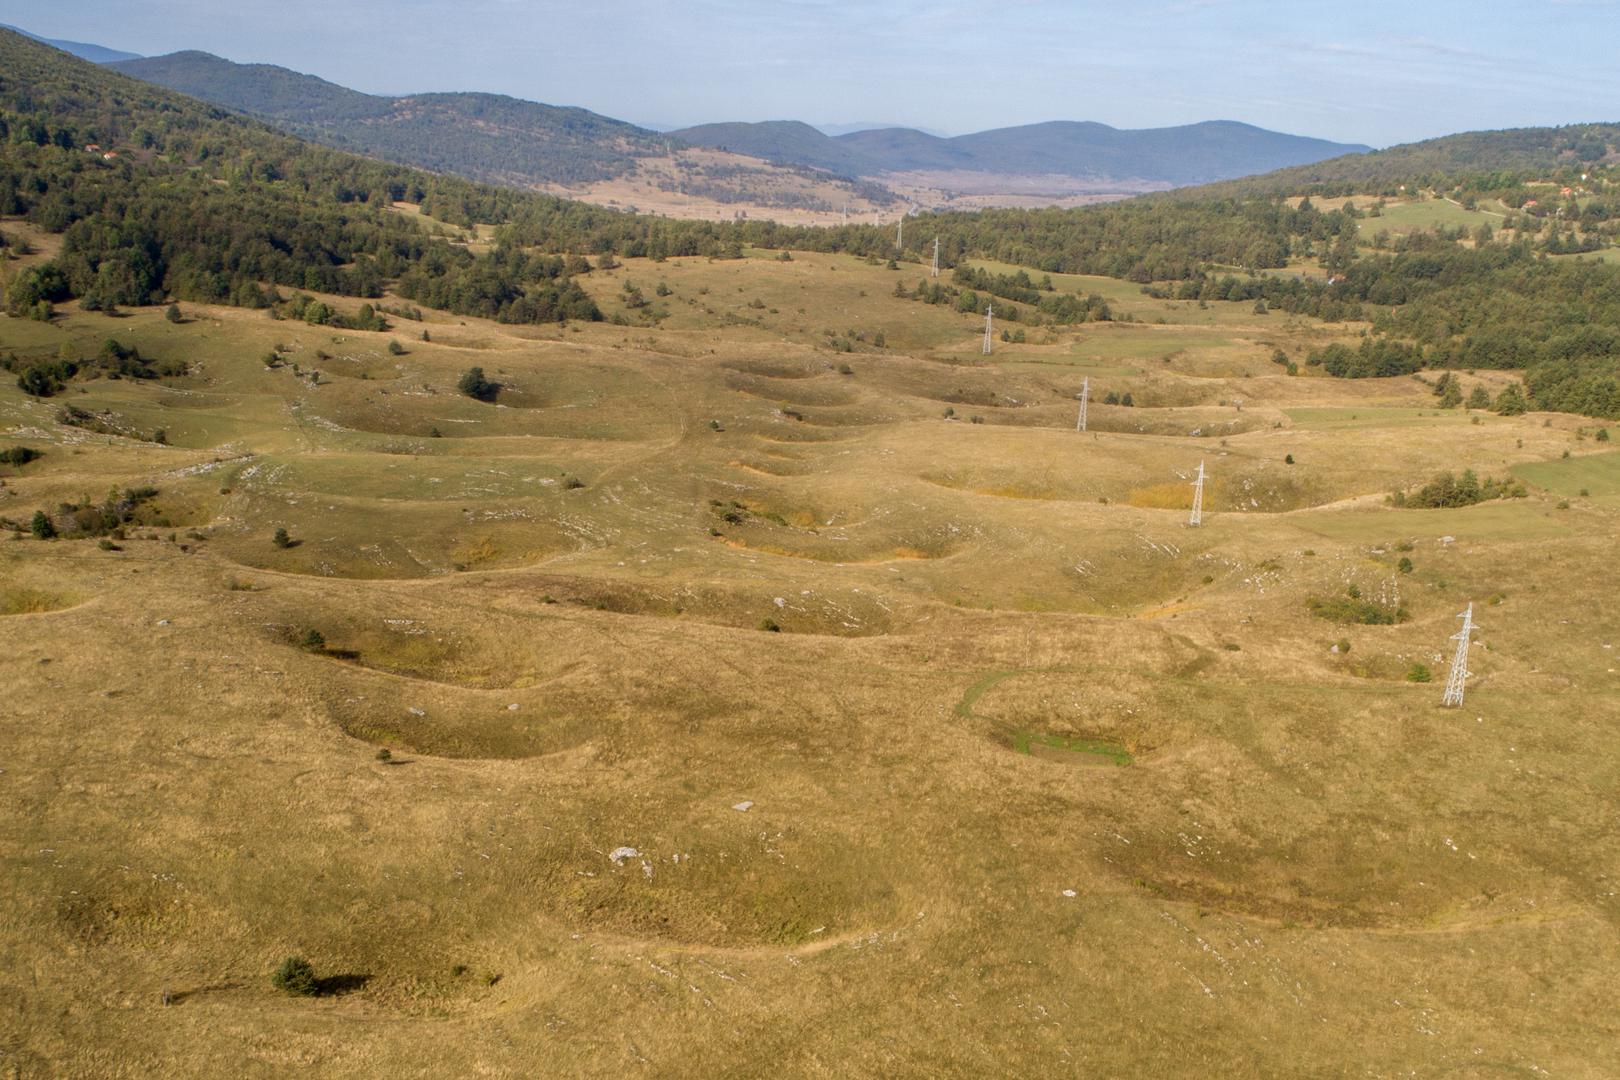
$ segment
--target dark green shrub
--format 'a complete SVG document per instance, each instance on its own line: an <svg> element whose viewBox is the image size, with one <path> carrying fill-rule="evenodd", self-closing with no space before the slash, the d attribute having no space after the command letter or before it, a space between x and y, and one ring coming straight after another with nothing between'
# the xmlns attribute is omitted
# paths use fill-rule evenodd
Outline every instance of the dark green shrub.
<svg viewBox="0 0 1620 1080"><path fill-rule="evenodd" d="M459 392L476 400L489 402L496 398L501 388L500 384L487 379L482 368L478 366L474 366L463 373L456 384Z"/></svg>
<svg viewBox="0 0 1620 1080"><path fill-rule="evenodd" d="M320 989L313 967L308 960L300 956L287 956L271 976L272 987L283 992L299 996L315 996Z"/></svg>
<svg viewBox="0 0 1620 1080"><path fill-rule="evenodd" d="M278 548L286 549L292 547L293 541L285 528L277 528L273 534L272 543Z"/></svg>
<svg viewBox="0 0 1620 1080"><path fill-rule="evenodd" d="M44 511L35 511L30 520L30 532L36 539L45 540L53 538L57 535L57 531L50 518Z"/></svg>

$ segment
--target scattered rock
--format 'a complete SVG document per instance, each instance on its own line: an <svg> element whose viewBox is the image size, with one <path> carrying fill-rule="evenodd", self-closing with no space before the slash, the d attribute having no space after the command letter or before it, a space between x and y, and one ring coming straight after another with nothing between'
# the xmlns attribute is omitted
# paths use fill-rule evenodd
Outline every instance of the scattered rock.
<svg viewBox="0 0 1620 1080"><path fill-rule="evenodd" d="M747 812L755 805L752 801L745 800L733 805L732 809L739 812Z"/></svg>
<svg viewBox="0 0 1620 1080"><path fill-rule="evenodd" d="M420 717L421 716L425 716L425 710L415 707L409 707L408 710L409 714Z"/></svg>
<svg viewBox="0 0 1620 1080"><path fill-rule="evenodd" d="M1073 898L1077 896L1076 890L1070 889L1066 889L1062 891L1062 895L1067 898Z"/></svg>
<svg viewBox="0 0 1620 1080"><path fill-rule="evenodd" d="M621 846L609 853L608 858L615 866L622 866L626 859L635 858L640 857L640 852L633 847L625 846Z"/></svg>

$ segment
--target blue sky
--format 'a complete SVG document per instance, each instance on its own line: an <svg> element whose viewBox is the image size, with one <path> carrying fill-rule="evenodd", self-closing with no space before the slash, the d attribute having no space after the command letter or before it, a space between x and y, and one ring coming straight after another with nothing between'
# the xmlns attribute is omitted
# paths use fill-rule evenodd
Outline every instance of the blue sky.
<svg viewBox="0 0 1620 1080"><path fill-rule="evenodd" d="M1620 0L1363 0L1350 4L1248 0L1002 0L992 5L916 0L570 0L140 0L58 0L53 4L0 0L0 19L48 37L75 39L151 55L193 47L238 60L280 64L374 93L480 89L590 110L663 127L718 120L884 121L956 133L1055 119L1097 120L1120 127L1147 127L1229 118L1279 130L1381 146L1463 130L1620 119Z"/></svg>

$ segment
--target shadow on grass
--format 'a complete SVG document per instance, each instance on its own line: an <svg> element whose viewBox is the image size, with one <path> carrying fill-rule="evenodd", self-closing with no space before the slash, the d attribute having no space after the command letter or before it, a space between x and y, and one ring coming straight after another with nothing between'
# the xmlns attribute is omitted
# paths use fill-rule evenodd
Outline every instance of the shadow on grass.
<svg viewBox="0 0 1620 1080"><path fill-rule="evenodd" d="M179 1005L193 997L214 993L221 993L239 989L242 984L228 981L198 987L190 989L172 991L166 990L162 992L161 999L162 1003L167 1006Z"/></svg>
<svg viewBox="0 0 1620 1080"><path fill-rule="evenodd" d="M316 979L316 995L324 997L329 996L341 996L361 990L374 977L369 974L359 974L349 973L324 977Z"/></svg>

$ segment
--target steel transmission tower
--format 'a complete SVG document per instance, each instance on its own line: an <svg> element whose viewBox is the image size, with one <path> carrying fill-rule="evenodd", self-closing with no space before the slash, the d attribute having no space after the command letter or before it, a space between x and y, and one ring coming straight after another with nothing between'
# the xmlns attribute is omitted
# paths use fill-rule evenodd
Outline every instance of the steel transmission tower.
<svg viewBox="0 0 1620 1080"><path fill-rule="evenodd" d="M993 303L987 303L985 330L982 352L986 355L991 355L993 348Z"/></svg>
<svg viewBox="0 0 1620 1080"><path fill-rule="evenodd" d="M939 268L940 241L937 235L934 244L932 267L932 277L937 279L939 276Z"/></svg>
<svg viewBox="0 0 1620 1080"><path fill-rule="evenodd" d="M1089 375L1083 379L1082 392L1080 396L1080 403L1076 431L1083 432L1087 430L1087 418L1089 395Z"/></svg>
<svg viewBox="0 0 1620 1080"><path fill-rule="evenodd" d="M1195 489L1189 522L1189 526L1201 526L1203 502L1206 474L1204 464L1201 460L1196 476L1194 485Z"/></svg>
<svg viewBox="0 0 1620 1080"><path fill-rule="evenodd" d="M1468 676L1467 661L1472 632L1476 627L1472 620L1472 602L1459 617L1464 621L1461 630L1450 639L1457 642L1443 699L1443 706L1456 707L1463 704L1465 685Z"/></svg>
<svg viewBox="0 0 1620 1080"><path fill-rule="evenodd" d="M902 210L897 227L897 237L896 246L898 250L903 250L903 229L905 213Z"/></svg>

